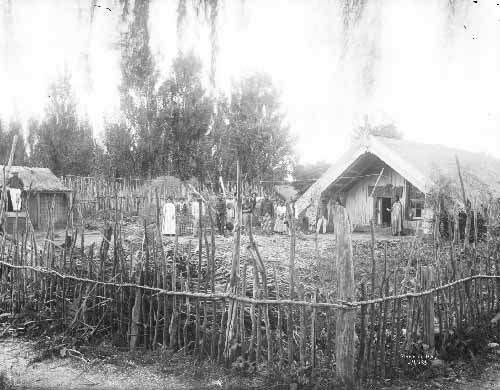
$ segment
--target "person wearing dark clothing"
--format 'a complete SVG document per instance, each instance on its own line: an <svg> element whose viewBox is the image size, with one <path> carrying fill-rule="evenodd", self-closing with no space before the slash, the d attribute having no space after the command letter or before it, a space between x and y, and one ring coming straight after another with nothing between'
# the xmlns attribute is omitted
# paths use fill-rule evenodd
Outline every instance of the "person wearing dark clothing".
<svg viewBox="0 0 500 390"><path fill-rule="evenodd" d="M261 205L262 230L264 233L268 233L268 234L272 233L272 229L274 214L274 206L272 201L266 196L265 196L264 200Z"/></svg>
<svg viewBox="0 0 500 390"><path fill-rule="evenodd" d="M218 198L215 205L216 212L217 224L219 232L219 234L224 235L225 235L226 213L226 202L222 194L219 194Z"/></svg>
<svg viewBox="0 0 500 390"><path fill-rule="evenodd" d="M252 193L250 200L251 205L252 209L252 213L254 213L256 209L257 201L257 195L256 193Z"/></svg>
<svg viewBox="0 0 500 390"><path fill-rule="evenodd" d="M7 186L8 187L14 189L24 190L24 185L23 181L19 178L18 173L19 172L12 172L12 176L8 179Z"/></svg>

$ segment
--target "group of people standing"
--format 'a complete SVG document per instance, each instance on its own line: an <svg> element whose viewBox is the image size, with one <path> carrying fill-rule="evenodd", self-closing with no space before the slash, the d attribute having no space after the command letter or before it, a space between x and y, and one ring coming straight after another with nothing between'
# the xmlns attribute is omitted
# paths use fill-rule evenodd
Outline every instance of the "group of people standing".
<svg viewBox="0 0 500 390"><path fill-rule="evenodd" d="M196 196L189 199L181 198L175 200L171 197L168 197L163 204L161 211L161 230L163 235L170 236L178 234L178 216L188 216L191 214L193 225L193 233L195 234L198 232L200 224L199 222L200 210L199 211L200 203ZM205 208L202 203L202 216L205 212Z"/></svg>
<svg viewBox="0 0 500 390"><path fill-rule="evenodd" d="M248 232L253 225L254 218L258 218L260 221L262 232L266 234L279 233L287 232L286 209L285 203L281 201L276 202L272 200L266 195L260 203L260 207L258 207L259 202L255 193L242 196L241 225L243 232ZM225 199L223 194L219 194L215 206L217 218L217 223L219 234L225 235L225 230L233 231L234 223L236 215L236 193L232 199Z"/></svg>
<svg viewBox="0 0 500 390"><path fill-rule="evenodd" d="M240 224L244 233L248 233L257 218L260 222L261 229L264 234L284 233L288 232L287 209L284 201L278 200L273 200L266 196L258 200L256 193L250 193L242 197L241 219ZM193 228L192 232L195 236L199 234L200 226L200 204L202 208L201 215L205 216L205 204L199 200L199 197L194 196L187 201L183 199L174 200L172 197L168 197L165 201L162 207L161 226L162 234L169 236L178 234L177 217L182 214L191 215L191 220ZM236 217L236 194L230 197L226 198L223 193L219 193L212 205L215 212L215 221L219 234L224 235L228 232L233 231Z"/></svg>

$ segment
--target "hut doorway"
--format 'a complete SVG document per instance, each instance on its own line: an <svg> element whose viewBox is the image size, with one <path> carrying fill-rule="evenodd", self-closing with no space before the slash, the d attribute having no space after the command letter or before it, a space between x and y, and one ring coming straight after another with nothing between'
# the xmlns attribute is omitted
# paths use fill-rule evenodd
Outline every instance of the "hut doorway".
<svg viewBox="0 0 500 390"><path fill-rule="evenodd" d="M391 208L392 202L390 197L378 197L377 200L376 205L377 225L382 226L391 226L391 212L387 210Z"/></svg>

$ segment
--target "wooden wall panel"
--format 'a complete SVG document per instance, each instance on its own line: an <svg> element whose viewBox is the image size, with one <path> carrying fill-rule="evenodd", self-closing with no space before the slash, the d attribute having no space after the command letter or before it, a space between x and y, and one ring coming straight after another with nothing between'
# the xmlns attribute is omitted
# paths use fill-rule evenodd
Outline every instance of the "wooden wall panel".
<svg viewBox="0 0 500 390"><path fill-rule="evenodd" d="M363 178L359 181L346 193L345 198L346 206L352 225L368 225L373 215L374 199L369 196L368 189L369 186L374 186L378 176L369 176ZM401 175L388 166L385 166L383 175L376 186L383 186L391 183L394 186L403 186L403 194L401 198L401 202L403 206L403 215L406 215L406 181Z"/></svg>

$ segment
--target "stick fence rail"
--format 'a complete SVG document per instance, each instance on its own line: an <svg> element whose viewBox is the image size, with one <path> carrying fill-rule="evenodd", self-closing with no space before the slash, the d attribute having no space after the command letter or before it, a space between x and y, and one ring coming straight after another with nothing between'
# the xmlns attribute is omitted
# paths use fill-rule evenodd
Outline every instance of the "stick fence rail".
<svg viewBox="0 0 500 390"><path fill-rule="evenodd" d="M99 212L118 210L125 213L139 214L156 208L156 200L155 193L157 193L160 200L164 201L169 197L176 199L182 198L187 199L190 192L187 185L180 180L171 176L167 176L156 179L135 179L73 176L69 175L60 178L65 185L77 194L77 200L84 216L94 215ZM273 193L274 183L270 183L247 186L245 193L254 192L260 195ZM201 187L197 185L199 191L210 194L216 194L220 189L218 183L208 183ZM236 190L236 184L232 182L225 182L225 188L227 195L232 195Z"/></svg>
<svg viewBox="0 0 500 390"><path fill-rule="evenodd" d="M239 269L238 294L221 292L220 281L216 281L215 248L209 246L205 236L205 253L199 246L197 256L176 242L174 249L169 251L154 242L144 244L141 258L134 260L134 253L126 255L115 235L112 256L108 256L104 241L96 258L93 246L88 251L66 248L58 257L50 253L50 243L40 252L28 248L26 236L18 245L2 240L0 244L0 309L14 314L33 310L39 320L43 319L59 326L62 331L89 339L94 336L112 335L114 340L133 350L140 348L152 349L163 348L234 365L262 364L275 365L284 370L291 367L333 369L335 365L335 330L339 311L356 311L356 366L358 378L392 377L400 374L408 364L407 355L418 353L416 346L425 345L436 351L457 332L471 326L479 328L490 326L491 313L497 311L500 294L500 276L488 274L475 275L448 283L412 293L398 294L402 279L396 271L391 281L387 280L382 290L385 296L366 300L366 285L361 285L361 302L341 302L332 300L316 291L306 293L300 284L294 297L284 296L275 264L266 276L252 265L245 263ZM425 281L431 271L429 267L422 266L418 275ZM231 312L236 318L234 329L228 331L228 318Z"/></svg>

